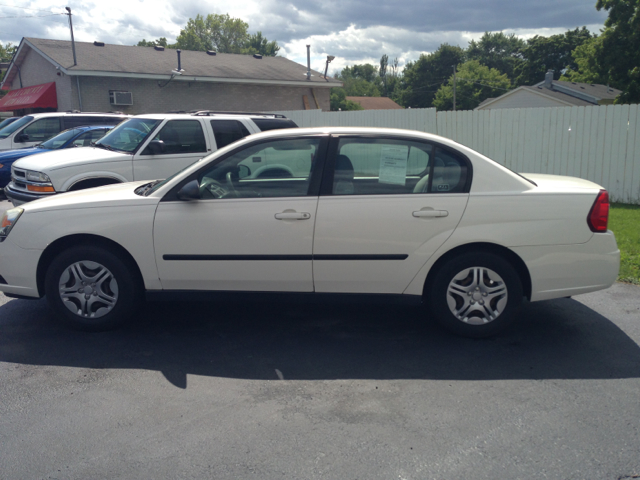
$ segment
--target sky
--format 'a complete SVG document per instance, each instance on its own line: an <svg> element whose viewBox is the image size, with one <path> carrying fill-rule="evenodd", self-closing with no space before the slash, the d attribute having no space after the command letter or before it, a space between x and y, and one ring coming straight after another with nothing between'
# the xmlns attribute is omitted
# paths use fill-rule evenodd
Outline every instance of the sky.
<svg viewBox="0 0 640 480"><path fill-rule="evenodd" d="M470 39L479 39L485 31L513 33L525 39L537 35L547 36L584 26L594 33L598 33L607 17L606 11L597 12L594 0L421 0L400 0L376 3L369 0L244 0L237 2L202 0L82 0L65 4L46 0L24 1L0 0L0 42L18 44L22 37L31 37L70 40L70 35L65 6L72 8L74 33L76 41L103 41L107 43L133 45L142 39L151 40L164 36L172 43L188 20L199 14L225 14L242 19L249 24L249 33L261 31L268 40L276 40L281 48L279 55L306 65L306 45L311 45L311 67L323 72L327 55L336 57L329 67L329 73L341 70L344 66L363 63L379 64L380 57L386 53L391 61L397 57L400 66L419 58L420 54L435 51L443 42L467 48Z"/></svg>

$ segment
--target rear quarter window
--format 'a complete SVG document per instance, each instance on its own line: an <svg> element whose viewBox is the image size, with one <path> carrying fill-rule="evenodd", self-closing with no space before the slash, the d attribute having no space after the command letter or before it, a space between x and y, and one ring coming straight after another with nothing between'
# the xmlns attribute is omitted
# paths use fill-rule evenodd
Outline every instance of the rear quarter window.
<svg viewBox="0 0 640 480"><path fill-rule="evenodd" d="M288 119L268 118L251 118L261 131L266 131L279 129L294 128L299 127L293 121Z"/></svg>

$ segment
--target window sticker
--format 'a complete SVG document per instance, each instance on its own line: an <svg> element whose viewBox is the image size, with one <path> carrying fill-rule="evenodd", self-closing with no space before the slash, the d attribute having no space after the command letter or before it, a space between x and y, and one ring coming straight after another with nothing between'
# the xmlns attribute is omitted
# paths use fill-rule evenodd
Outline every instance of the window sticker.
<svg viewBox="0 0 640 480"><path fill-rule="evenodd" d="M379 176L379 183L393 184L404 186L406 182L409 145L382 145L381 152Z"/></svg>

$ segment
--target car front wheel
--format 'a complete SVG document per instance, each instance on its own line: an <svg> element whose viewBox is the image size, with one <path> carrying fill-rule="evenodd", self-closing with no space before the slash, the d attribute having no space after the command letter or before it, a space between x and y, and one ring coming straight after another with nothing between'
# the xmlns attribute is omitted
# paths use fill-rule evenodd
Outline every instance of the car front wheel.
<svg viewBox="0 0 640 480"><path fill-rule="evenodd" d="M91 246L78 246L61 252L52 262L45 277L45 292L49 304L59 318L68 325L79 330L98 331L112 329L122 324L133 314L140 295L140 289L132 267L122 260L112 251L106 248Z"/></svg>
<svg viewBox="0 0 640 480"><path fill-rule="evenodd" d="M468 252L450 260L437 271L430 289L427 293L431 310L440 324L450 331L458 335L476 338L491 336L504 329L514 321L516 313L522 302L523 292L521 281L517 273L508 261L496 254L483 252Z"/></svg>

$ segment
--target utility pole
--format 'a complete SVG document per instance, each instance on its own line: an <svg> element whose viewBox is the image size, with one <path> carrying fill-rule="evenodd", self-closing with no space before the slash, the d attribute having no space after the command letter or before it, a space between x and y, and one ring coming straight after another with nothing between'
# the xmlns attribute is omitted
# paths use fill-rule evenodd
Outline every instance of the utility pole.
<svg viewBox="0 0 640 480"><path fill-rule="evenodd" d="M457 65L454 65L453 68L453 111L456 111L456 69Z"/></svg>
<svg viewBox="0 0 640 480"><path fill-rule="evenodd" d="M73 30L72 21L72 16L70 7L65 7L68 13L67 14L69 18L69 23L71 35L72 49L73 52L74 66L77 65L76 53L75 46Z"/></svg>

